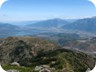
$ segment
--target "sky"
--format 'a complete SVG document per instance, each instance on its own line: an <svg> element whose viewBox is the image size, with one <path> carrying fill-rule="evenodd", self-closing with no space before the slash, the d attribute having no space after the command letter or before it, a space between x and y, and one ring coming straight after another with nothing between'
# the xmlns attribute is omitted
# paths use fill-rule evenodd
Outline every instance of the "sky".
<svg viewBox="0 0 96 72"><path fill-rule="evenodd" d="M77 18L84 18L89 17L96 16L96 9L95 7L90 1L86 0L8 0L8 1L4 3L0 9L0 22L15 21L22 21L37 20L42 20L56 18L68 19Z"/></svg>

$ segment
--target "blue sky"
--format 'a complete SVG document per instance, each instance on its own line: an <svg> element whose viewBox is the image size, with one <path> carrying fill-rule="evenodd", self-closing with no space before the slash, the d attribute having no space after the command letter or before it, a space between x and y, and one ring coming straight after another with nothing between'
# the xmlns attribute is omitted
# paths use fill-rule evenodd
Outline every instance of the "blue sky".
<svg viewBox="0 0 96 72"><path fill-rule="evenodd" d="M8 1L4 3L2 7L0 9L0 21L20 21L35 20L41 20L45 19L60 18L64 19L67 18L82 18L96 16L96 9L94 5L90 2L87 0L8 0Z"/></svg>

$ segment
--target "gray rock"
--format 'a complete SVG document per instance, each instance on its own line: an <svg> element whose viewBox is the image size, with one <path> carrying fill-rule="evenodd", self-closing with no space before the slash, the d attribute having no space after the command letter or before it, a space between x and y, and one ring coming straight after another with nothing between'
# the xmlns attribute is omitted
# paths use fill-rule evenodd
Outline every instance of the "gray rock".
<svg viewBox="0 0 96 72"><path fill-rule="evenodd" d="M39 71L40 72L51 72L49 69L45 68Z"/></svg>
<svg viewBox="0 0 96 72"><path fill-rule="evenodd" d="M44 67L40 66L36 66L34 70L37 71L39 71Z"/></svg>
<svg viewBox="0 0 96 72"><path fill-rule="evenodd" d="M34 70L34 71L43 72L51 72L51 70L50 66L46 65L42 65L40 66L36 66Z"/></svg>
<svg viewBox="0 0 96 72"><path fill-rule="evenodd" d="M18 66L19 68L20 64L16 62L14 62L9 65L14 66Z"/></svg>
<svg viewBox="0 0 96 72"><path fill-rule="evenodd" d="M6 72L20 72L17 70L9 70Z"/></svg>

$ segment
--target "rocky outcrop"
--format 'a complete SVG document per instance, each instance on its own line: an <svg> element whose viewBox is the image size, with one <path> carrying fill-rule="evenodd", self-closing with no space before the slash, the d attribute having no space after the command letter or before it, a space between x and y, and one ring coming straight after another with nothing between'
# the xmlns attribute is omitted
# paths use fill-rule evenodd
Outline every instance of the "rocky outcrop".
<svg viewBox="0 0 96 72"><path fill-rule="evenodd" d="M28 66L32 65L31 61L33 57L37 55L39 53L43 51L53 50L57 48L59 46L51 42L38 38L32 37L27 37L29 36L26 37L9 37L4 39L0 39L0 62L3 64L9 64L13 62L17 62L18 63L22 66Z"/></svg>

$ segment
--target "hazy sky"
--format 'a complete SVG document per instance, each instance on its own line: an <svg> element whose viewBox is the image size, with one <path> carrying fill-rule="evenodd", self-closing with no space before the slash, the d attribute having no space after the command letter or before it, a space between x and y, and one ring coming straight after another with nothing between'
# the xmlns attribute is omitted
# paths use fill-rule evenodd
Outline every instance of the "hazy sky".
<svg viewBox="0 0 96 72"><path fill-rule="evenodd" d="M87 0L8 0L8 1L4 3L2 7L0 9L0 21L22 21L27 20L25 21L30 20L39 20L53 18L61 18L65 19L66 18L81 18L85 17L96 16L96 9L94 5L90 2Z"/></svg>

